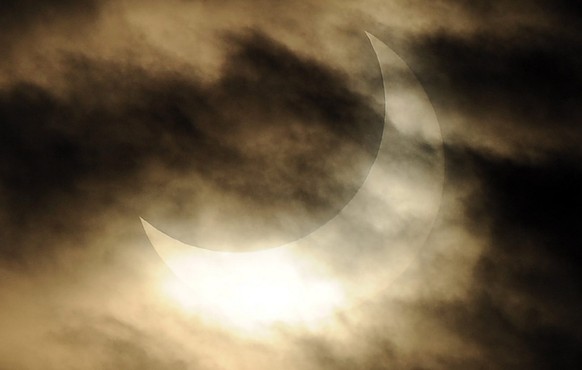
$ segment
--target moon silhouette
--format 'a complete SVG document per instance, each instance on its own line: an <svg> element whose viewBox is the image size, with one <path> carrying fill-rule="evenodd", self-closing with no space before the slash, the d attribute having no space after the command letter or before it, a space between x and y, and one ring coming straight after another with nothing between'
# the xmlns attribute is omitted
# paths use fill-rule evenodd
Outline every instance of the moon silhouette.
<svg viewBox="0 0 582 370"><path fill-rule="evenodd" d="M365 181L354 197L336 217L304 238L277 248L248 252L220 252L185 244L164 233L145 220L141 219L147 237L159 255L171 270L186 283L200 291L200 281L222 281L224 285L215 287L213 291L229 291L228 284L239 283L252 271L264 277L276 280L283 275L300 289L316 289L319 283L333 276L334 281L342 281L343 294L328 285L325 291L313 291L313 297L352 295L366 295L383 288L407 267L425 242L435 221L441 202L444 179L444 159L442 135L436 115L427 95L420 83L406 63L383 42L366 32L379 62L384 85L385 119L382 140L377 157ZM225 276L232 276L230 283L225 281ZM312 305L318 306L317 297Z"/></svg>

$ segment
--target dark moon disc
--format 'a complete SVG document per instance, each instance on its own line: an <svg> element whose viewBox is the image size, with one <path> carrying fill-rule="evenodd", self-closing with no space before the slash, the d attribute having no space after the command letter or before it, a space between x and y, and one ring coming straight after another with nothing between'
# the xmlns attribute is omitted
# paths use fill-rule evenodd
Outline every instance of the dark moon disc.
<svg viewBox="0 0 582 370"><path fill-rule="evenodd" d="M148 195L148 207L141 216L166 233L186 243L224 251L246 251L268 248L292 242L311 233L335 217L354 196L363 183L376 157L383 131L382 104L358 92L350 85L348 76L316 61L295 54L284 46L263 36L255 35L237 41L236 50L230 57L219 80L198 90L176 89L176 96L163 97L175 110L160 118L171 130L159 139L173 144L160 150L172 151L168 159L151 165L143 174ZM379 78L371 80L367 88L378 93L381 102L382 82L379 68L373 50L367 46L369 53L365 61Z"/></svg>

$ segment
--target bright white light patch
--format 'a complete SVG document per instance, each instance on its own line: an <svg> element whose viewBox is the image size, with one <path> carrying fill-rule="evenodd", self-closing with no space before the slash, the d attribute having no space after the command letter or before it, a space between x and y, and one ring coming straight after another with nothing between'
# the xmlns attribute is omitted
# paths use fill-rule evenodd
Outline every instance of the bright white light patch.
<svg viewBox="0 0 582 370"><path fill-rule="evenodd" d="M344 306L345 296L339 281L323 271L322 267L310 259L296 253L296 248L279 248L254 252L238 253L212 251L193 247L171 238L142 219L145 231L161 258L185 286L181 286L173 279L165 284L165 292L191 311L204 319L226 320L238 326L250 327L278 322L311 324Z"/></svg>
<svg viewBox="0 0 582 370"><path fill-rule="evenodd" d="M166 263L185 286L175 281L166 283L165 291L191 312L200 314L201 318L211 318L222 322L226 320L238 326L250 327L278 322L312 324L342 306L344 295L338 283L313 272L313 267L299 261L297 257L283 249L278 249L251 253L230 253L201 250L177 253L164 259Z"/></svg>

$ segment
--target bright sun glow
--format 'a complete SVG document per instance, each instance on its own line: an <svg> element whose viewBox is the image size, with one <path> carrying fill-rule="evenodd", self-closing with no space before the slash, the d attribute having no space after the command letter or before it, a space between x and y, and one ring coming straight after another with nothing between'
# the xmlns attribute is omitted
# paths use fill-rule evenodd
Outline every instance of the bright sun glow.
<svg viewBox="0 0 582 370"><path fill-rule="evenodd" d="M309 325L328 315L341 306L344 300L344 294L338 282L334 279L315 272L313 267L284 249L278 249L251 253L232 253L201 251L194 251L190 254L177 254L165 260L167 264L180 279L183 284L171 278L165 285L165 292L190 311L203 317L233 323L238 326L253 327L275 323L301 323Z"/></svg>

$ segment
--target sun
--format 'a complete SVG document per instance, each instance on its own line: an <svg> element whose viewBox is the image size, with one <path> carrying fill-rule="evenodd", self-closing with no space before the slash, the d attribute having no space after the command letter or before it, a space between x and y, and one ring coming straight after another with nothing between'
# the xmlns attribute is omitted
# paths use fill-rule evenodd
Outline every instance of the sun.
<svg viewBox="0 0 582 370"><path fill-rule="evenodd" d="M178 278L168 277L164 283L164 293L185 309L206 320L233 324L239 327L252 328L280 323L312 325L342 307L345 302L345 296L340 282L332 277L316 270L306 257L297 256L285 249L277 249L251 253L235 253L213 252L211 258L202 258L199 251L191 253L180 253L165 261Z"/></svg>

